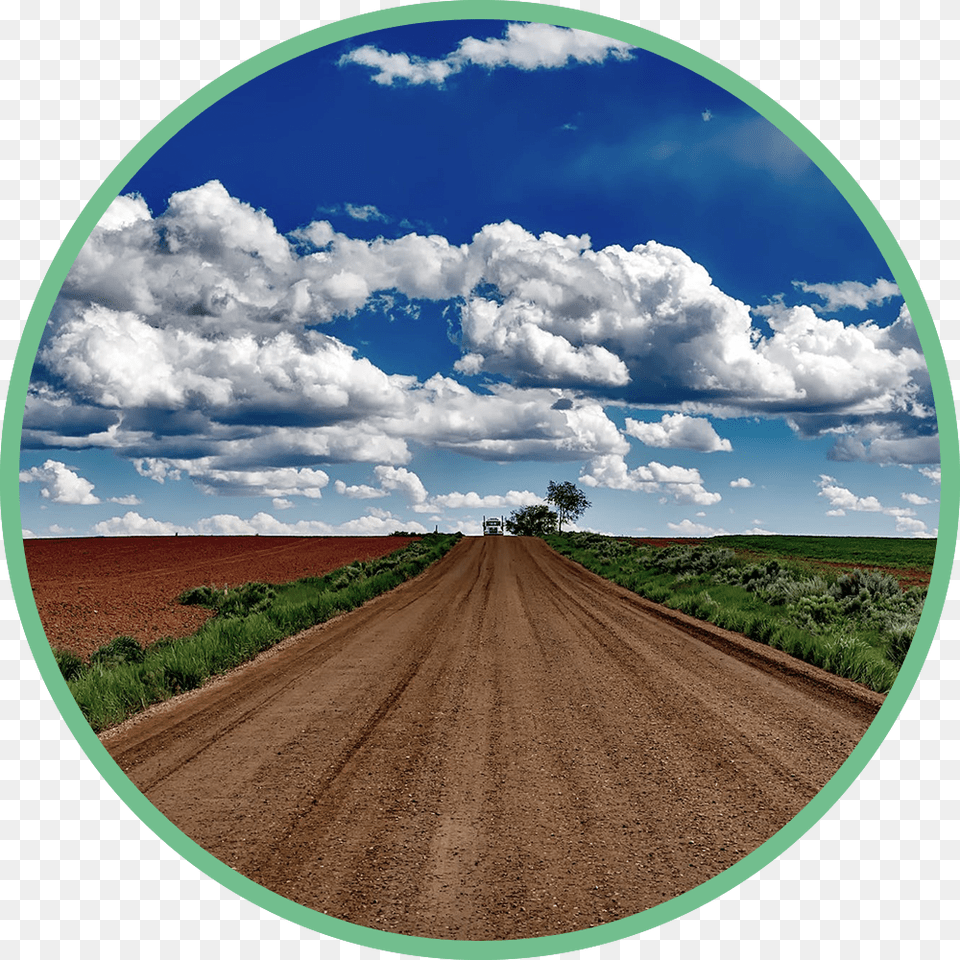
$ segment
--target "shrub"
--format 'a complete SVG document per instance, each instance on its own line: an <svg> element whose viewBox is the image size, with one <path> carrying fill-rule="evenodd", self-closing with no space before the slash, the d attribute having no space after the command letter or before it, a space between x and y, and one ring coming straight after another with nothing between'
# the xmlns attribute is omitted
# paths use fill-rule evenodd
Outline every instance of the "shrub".
<svg viewBox="0 0 960 960"><path fill-rule="evenodd" d="M202 606L212 609L222 616L246 616L265 608L276 595L275 587L259 582L251 582L236 588L197 587L184 591L177 599L181 604Z"/></svg>
<svg viewBox="0 0 960 960"><path fill-rule="evenodd" d="M887 654L889 658L898 668L902 666L908 653L916 630L907 624L898 629L893 631L887 645Z"/></svg>
<svg viewBox="0 0 960 960"><path fill-rule="evenodd" d="M204 678L202 672L196 664L181 663L166 664L163 673L164 685L172 696L199 687L202 683Z"/></svg>
<svg viewBox="0 0 960 960"><path fill-rule="evenodd" d="M788 608L791 618L800 625L815 629L829 623L841 621L844 613L837 601L830 596L823 594L812 596L803 596Z"/></svg>
<svg viewBox="0 0 960 960"><path fill-rule="evenodd" d="M890 575L879 571L868 569L857 569L838 578L830 588L830 594L837 598L861 595L861 591L865 592L864 599L889 598L897 597L903 593L898 580Z"/></svg>
<svg viewBox="0 0 960 960"><path fill-rule="evenodd" d="M679 609L688 615L703 620L710 620L720 607L705 590L695 595L682 598L679 604Z"/></svg>
<svg viewBox="0 0 960 960"><path fill-rule="evenodd" d="M643 595L649 599L656 603L665 603L672 595L672 591L667 587L659 585L650 585L643 590Z"/></svg>
<svg viewBox="0 0 960 960"><path fill-rule="evenodd" d="M766 602L788 604L794 603L803 598L823 596L827 593L828 584L825 579L819 576L798 579L786 571L780 571L777 576L763 586L758 592Z"/></svg>
<svg viewBox="0 0 960 960"><path fill-rule="evenodd" d="M145 658L146 654L143 648L137 640L130 636L118 636L100 647L91 654L89 662L91 666L107 667L115 665L128 663L133 664L142 663Z"/></svg>
<svg viewBox="0 0 960 960"><path fill-rule="evenodd" d="M749 638L761 643L768 644L773 636L775 631L776 625L772 620L766 617L761 616L752 618L747 625L746 634Z"/></svg>
<svg viewBox="0 0 960 960"><path fill-rule="evenodd" d="M880 692L886 692L892 686L897 674L897 668L874 649L861 640L845 635L840 635L828 645L824 668L840 676L863 683Z"/></svg>
<svg viewBox="0 0 960 960"><path fill-rule="evenodd" d="M63 678L68 681L77 677L85 666L83 660L77 655L69 650L61 648L54 648L53 652L56 664Z"/></svg>

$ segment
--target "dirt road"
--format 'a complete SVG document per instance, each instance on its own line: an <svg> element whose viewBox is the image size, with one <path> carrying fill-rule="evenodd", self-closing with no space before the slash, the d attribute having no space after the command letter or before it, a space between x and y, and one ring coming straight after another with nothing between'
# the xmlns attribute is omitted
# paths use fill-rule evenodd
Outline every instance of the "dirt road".
<svg viewBox="0 0 960 960"><path fill-rule="evenodd" d="M108 750L149 799L184 832L241 873L299 903L358 924L404 934L472 940L540 936L590 927L637 913L690 889L733 864L779 830L821 789L863 735L884 698L749 641L663 610L583 570L530 538L467 538L423 576L335 621L309 631L276 653L102 738Z"/></svg>

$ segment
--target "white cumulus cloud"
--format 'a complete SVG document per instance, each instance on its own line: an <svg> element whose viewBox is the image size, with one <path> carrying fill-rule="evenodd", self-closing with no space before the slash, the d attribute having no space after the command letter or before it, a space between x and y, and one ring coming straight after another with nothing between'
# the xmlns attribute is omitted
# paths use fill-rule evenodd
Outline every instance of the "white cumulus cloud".
<svg viewBox="0 0 960 960"><path fill-rule="evenodd" d="M169 462L158 458L146 457L133 460L137 473L160 484L164 484L167 478L176 481L181 479L181 471L173 467Z"/></svg>
<svg viewBox="0 0 960 960"><path fill-rule="evenodd" d="M191 474L204 492L221 495L242 496L258 496L274 498L286 498L292 496L300 496L310 499L321 499L321 491L329 482L329 476L321 469L286 467L281 468L229 470L212 467L201 461L184 462L182 468Z"/></svg>
<svg viewBox="0 0 960 960"><path fill-rule="evenodd" d="M915 511L911 508L885 506L874 496L860 497L844 487L840 486L834 478L827 475L822 475L817 483L820 488L819 495L827 498L831 508L825 515L838 517L845 516L848 511L880 513L895 518L897 532L908 534L915 537L934 536L928 532L927 525L915 517Z"/></svg>
<svg viewBox="0 0 960 960"><path fill-rule="evenodd" d="M97 228L103 231L113 231L122 229L138 222L151 219L151 213L143 197L137 193L116 198L110 205L98 223Z"/></svg>
<svg viewBox="0 0 960 960"><path fill-rule="evenodd" d="M381 488L376 488L366 484L348 485L343 480L336 480L334 484L334 488L338 494L354 499L372 499L385 497L389 495L389 491Z"/></svg>
<svg viewBox="0 0 960 960"><path fill-rule="evenodd" d="M247 466L229 469L229 459L206 456L193 459L174 459L152 458L137 461L137 468L141 475L162 483L167 477L178 479L186 473L205 494L227 496L249 496L285 499L295 495L311 499L321 499L321 490L329 484L329 476L325 471L306 467L282 467L262 468Z"/></svg>
<svg viewBox="0 0 960 960"><path fill-rule="evenodd" d="M396 492L402 494L411 504L422 504L427 497L427 492L419 477L415 473L405 468L382 465L375 468L374 472L383 490L391 493Z"/></svg>
<svg viewBox="0 0 960 960"><path fill-rule="evenodd" d="M918 519L910 517L898 517L896 523L896 529L898 533L906 534L912 537L923 538L935 537L937 532L930 532L924 522Z"/></svg>
<svg viewBox="0 0 960 960"><path fill-rule="evenodd" d="M100 498L93 493L94 484L81 476L59 461L48 459L40 466L35 466L20 472L19 478L22 483L39 482L41 496L54 503L77 505L92 505L100 503Z"/></svg>
<svg viewBox="0 0 960 960"><path fill-rule="evenodd" d="M452 75L471 65L494 69L510 66L523 70L556 69L572 63L599 63L610 57L622 60L632 57L632 47L628 44L591 33L541 23L512 23L507 25L505 37L482 39L471 37L463 39L456 49L441 59L428 59L402 52L391 53L370 45L364 45L343 56L339 64L358 64L374 71L370 79L381 85L390 86L399 80L411 85L432 84L440 87Z"/></svg>
<svg viewBox="0 0 960 960"><path fill-rule="evenodd" d="M384 215L375 205L369 204L358 205L347 203L344 207L345 212L354 219L365 221L387 221L389 218Z"/></svg>
<svg viewBox="0 0 960 960"><path fill-rule="evenodd" d="M340 480L335 481L335 489L339 494L356 499L373 499L387 497L394 493L399 494L418 510L427 498L428 494L420 478L413 472L405 468L388 465L380 465L374 468L374 475L379 485L375 486L366 484L348 485Z"/></svg>
<svg viewBox="0 0 960 960"><path fill-rule="evenodd" d="M859 281L845 281L837 283L817 283L811 284L801 281L794 281L794 286L805 292L813 293L825 302L819 309L832 312L849 306L862 311L875 304L881 304L889 299L900 296L899 288L895 283L879 277L871 287Z"/></svg>
<svg viewBox="0 0 960 960"><path fill-rule="evenodd" d="M502 305L480 298L470 298L461 311L462 334L471 351L455 364L455 369L465 374L490 373L506 373L517 383L531 381L539 385L557 382L570 386L623 386L631 380L626 364L610 350L596 344L574 344L564 336L546 329L549 319L538 305L513 301Z"/></svg>
<svg viewBox="0 0 960 960"><path fill-rule="evenodd" d="M158 536L191 535L196 532L192 528L148 517L143 517L135 511L129 511L121 517L115 517L94 524L91 529L93 534L97 536Z"/></svg>
<svg viewBox="0 0 960 960"><path fill-rule="evenodd" d="M186 535L217 536L366 536L387 535L400 528L426 534L427 528L417 521L403 520L386 511L352 519L334 525L320 520L303 520L292 523L286 523L265 512L260 512L246 519L234 514L219 514L202 518L191 526L187 526L143 516L131 511L121 516L94 524L90 531L96 536L163 536Z"/></svg>
<svg viewBox="0 0 960 960"><path fill-rule="evenodd" d="M724 528L714 528L702 523L697 523L689 519L685 519L678 523L670 522L667 523L668 528L678 537L687 537L696 538L728 535L728 532Z"/></svg>
<svg viewBox="0 0 960 960"><path fill-rule="evenodd" d="M733 488L752 488L754 485L752 481L745 477L741 477L734 480L730 481L730 486Z"/></svg>
<svg viewBox="0 0 960 960"><path fill-rule="evenodd" d="M667 466L655 461L629 470L622 456L606 455L592 459L581 474L580 480L588 486L648 493L667 493L679 502L694 503L700 505L709 505L719 502L722 498L720 494L705 489L698 469L678 466Z"/></svg>
<svg viewBox="0 0 960 960"><path fill-rule="evenodd" d="M136 506L141 504L142 500L136 495L131 494L121 497L114 497L108 498L107 502L115 503L119 505L128 506Z"/></svg>
<svg viewBox="0 0 960 960"><path fill-rule="evenodd" d="M119 312L94 304L66 317L39 352L39 359L57 373L67 387L83 399L111 409L156 408L168 413L202 407L207 417L231 423L283 422L313 425L358 419L392 404L402 408L409 378L388 376L337 339L310 330L298 335L283 331L270 336L246 335L213 339L191 331L156 327L134 312Z"/></svg>
<svg viewBox="0 0 960 960"><path fill-rule="evenodd" d="M569 406L556 404L556 393L542 389L518 389L505 384L490 384L489 393L478 394L451 378L436 374L411 394L415 412L403 425L404 435L412 440L486 460L501 461L532 459L551 461L574 461L601 454L629 452L629 445L598 401L586 400Z"/></svg>
<svg viewBox="0 0 960 960"><path fill-rule="evenodd" d="M875 496L859 497L846 488L838 485L834 477L826 475L821 475L818 485L820 489L819 495L827 499L833 510L864 512L882 512L883 506Z"/></svg>
<svg viewBox="0 0 960 960"><path fill-rule="evenodd" d="M650 423L626 418L624 432L628 435L636 438L648 446L663 448L682 448L705 452L732 451L732 443L727 439L720 438L708 419L688 416L682 413L664 414L659 423Z"/></svg>
<svg viewBox="0 0 960 960"><path fill-rule="evenodd" d="M323 536L369 536L388 535L399 528L419 533L428 532L423 525L415 521L404 521L388 512L372 514L335 524L317 520L303 520L292 523L282 522L264 511L246 519L230 514L220 514L202 519L197 524L197 532L202 535Z"/></svg>
<svg viewBox="0 0 960 960"><path fill-rule="evenodd" d="M495 494L481 495L474 491L462 493L456 491L431 497L426 503L413 509L423 512L468 509L498 509L536 505L544 502L542 497L530 491L511 491L504 495Z"/></svg>

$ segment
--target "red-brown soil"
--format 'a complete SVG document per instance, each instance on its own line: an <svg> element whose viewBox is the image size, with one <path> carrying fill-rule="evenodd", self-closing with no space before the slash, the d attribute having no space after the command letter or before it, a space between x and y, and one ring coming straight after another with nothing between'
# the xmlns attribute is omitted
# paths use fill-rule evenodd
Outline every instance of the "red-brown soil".
<svg viewBox="0 0 960 960"><path fill-rule="evenodd" d="M467 538L423 575L347 614L289 640L249 665L101 735L106 749L149 800L180 829L235 870L293 901L367 927L418 936L474 940L536 937L591 927L637 913L689 890L734 864L781 829L822 789L861 738L885 698L760 644L648 602L559 556L536 538Z"/></svg>
<svg viewBox="0 0 960 960"><path fill-rule="evenodd" d="M207 609L177 604L176 599L184 590L198 586L236 586L253 581L283 583L309 576L318 576L355 560L373 559L404 547L415 537L300 538L296 537L131 537L109 538L32 539L24 541L26 561L40 618L50 644L85 656L117 635L131 635L146 645L164 636L186 636L196 631L213 613Z"/></svg>

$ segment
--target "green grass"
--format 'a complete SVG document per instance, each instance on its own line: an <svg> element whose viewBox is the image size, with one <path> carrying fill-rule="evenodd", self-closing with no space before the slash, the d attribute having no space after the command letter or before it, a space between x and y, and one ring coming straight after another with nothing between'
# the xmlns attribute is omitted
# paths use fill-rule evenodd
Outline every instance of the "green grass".
<svg viewBox="0 0 960 960"><path fill-rule="evenodd" d="M895 578L879 570L823 571L804 561L829 559L853 563L868 563L853 551L853 542L873 543L878 564L893 567L894 545L902 545L901 558L905 566L921 566L923 556L932 561L930 542L922 541L923 550L912 549L918 541L874 538L755 537L714 537L698 545L645 546L594 534L573 534L545 538L550 546L594 572L653 601L769 645L840 676L859 682L881 693L889 690L907 653L923 607L927 591L915 587L904 591Z"/></svg>
<svg viewBox="0 0 960 960"><path fill-rule="evenodd" d="M246 662L284 638L349 610L417 575L451 549L460 540L460 535L430 534L385 557L349 564L321 577L303 579L286 584L249 583L237 588L223 590L202 586L184 592L179 598L182 603L201 605L217 612L195 635L181 638L165 638L144 649L133 637L117 637L94 652L86 663L68 650L53 651L63 677L88 722L98 732L116 724L152 704L202 685L207 679Z"/></svg>

